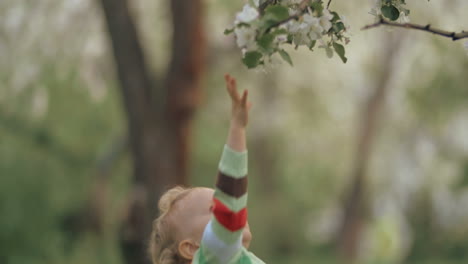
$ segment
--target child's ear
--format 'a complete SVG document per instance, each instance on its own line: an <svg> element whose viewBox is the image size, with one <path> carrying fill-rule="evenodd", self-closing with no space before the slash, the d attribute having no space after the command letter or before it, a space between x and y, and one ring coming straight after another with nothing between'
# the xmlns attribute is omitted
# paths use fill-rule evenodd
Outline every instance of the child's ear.
<svg viewBox="0 0 468 264"><path fill-rule="evenodd" d="M179 253L183 258L188 260L192 260L194 256L196 251L198 250L199 246L198 244L189 239L187 239L180 242L178 248Z"/></svg>

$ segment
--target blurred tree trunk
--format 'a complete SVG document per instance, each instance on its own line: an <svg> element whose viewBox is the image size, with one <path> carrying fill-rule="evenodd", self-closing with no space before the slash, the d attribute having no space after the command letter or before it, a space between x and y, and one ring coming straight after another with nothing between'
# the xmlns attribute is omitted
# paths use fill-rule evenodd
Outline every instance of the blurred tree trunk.
<svg viewBox="0 0 468 264"><path fill-rule="evenodd" d="M128 121L129 139L134 169L134 189L130 198L124 226L122 239L123 253L127 263L147 263L149 259L146 253L146 247L151 227L151 221L157 213L157 200L165 189L176 184L185 185L188 180L188 159L190 151L190 140L192 119L200 98L200 82L204 67L204 56L205 44L202 19L202 0L185 1L179 0L170 0L173 17L173 33L172 58L168 73L163 82L153 82L147 66L135 23L130 11L127 0L100 0L103 9L112 46L121 90Z"/></svg>
<svg viewBox="0 0 468 264"><path fill-rule="evenodd" d="M396 60L401 41L393 36L386 36L386 41L382 42L387 44L382 47L383 54L381 60L382 69L377 74L375 89L369 97L363 109L361 122L358 128L356 152L354 156L355 158L351 175L352 180L350 187L345 195L344 206L344 215L342 225L337 239L338 249L342 258L346 259L346 263L355 263L358 256L358 251L367 213L368 201L366 193L367 171L370 161L372 150L377 134L379 123L382 118L382 113L385 103L387 92L390 87L390 81L394 73Z"/></svg>
<svg viewBox="0 0 468 264"><path fill-rule="evenodd" d="M202 0L169 0L171 4L173 30L172 45L172 57L168 72L166 77L165 84L168 93L167 112L166 121L169 126L170 134L172 137L171 146L179 151L175 152L173 164L177 165L174 169L175 182L178 184L186 184L188 180L188 166L189 162L188 158L190 153L192 125L193 116L200 101L201 91L201 78L205 69L205 50L206 43L203 22L203 4Z"/></svg>

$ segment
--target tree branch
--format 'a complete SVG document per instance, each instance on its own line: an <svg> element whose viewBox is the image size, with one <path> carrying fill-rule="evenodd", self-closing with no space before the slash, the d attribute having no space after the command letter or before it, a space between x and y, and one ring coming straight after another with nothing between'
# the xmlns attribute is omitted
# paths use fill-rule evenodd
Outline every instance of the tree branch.
<svg viewBox="0 0 468 264"><path fill-rule="evenodd" d="M450 38L454 41L459 40L464 38L468 38L468 33L467 31L455 32L451 32L431 27L429 23L425 26L411 23L399 23L388 21L381 17L379 21L373 24L368 25L364 26L361 30L365 30L378 27L382 25L411 29L419 30L429 32L438 35Z"/></svg>
<svg viewBox="0 0 468 264"><path fill-rule="evenodd" d="M330 5L332 1L333 0L329 0L327 4L327 8L325 9L329 9Z"/></svg>

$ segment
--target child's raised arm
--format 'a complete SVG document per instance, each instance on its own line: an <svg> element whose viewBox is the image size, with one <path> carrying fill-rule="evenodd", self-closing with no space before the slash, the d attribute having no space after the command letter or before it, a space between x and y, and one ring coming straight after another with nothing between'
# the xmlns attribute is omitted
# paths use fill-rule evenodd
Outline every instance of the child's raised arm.
<svg viewBox="0 0 468 264"><path fill-rule="evenodd" d="M246 128L248 121L248 114L252 104L248 100L248 93L246 90L241 94L237 91L236 80L229 75L225 75L225 79L228 93L231 99L232 107L230 126L227 141L219 165L219 169L213 201L213 216L205 229L203 236L199 255L194 263L226 263L230 262L235 258L241 257L242 245L242 235L247 222L247 158L246 135Z"/></svg>
<svg viewBox="0 0 468 264"><path fill-rule="evenodd" d="M236 80L229 75L225 75L225 79L228 92L230 96L232 104L231 119L230 128L227 141L227 146L235 151L242 152L246 151L246 138L245 131L248 121L248 113L251 107L251 104L248 100L248 91L244 90L241 96L237 90L237 85Z"/></svg>

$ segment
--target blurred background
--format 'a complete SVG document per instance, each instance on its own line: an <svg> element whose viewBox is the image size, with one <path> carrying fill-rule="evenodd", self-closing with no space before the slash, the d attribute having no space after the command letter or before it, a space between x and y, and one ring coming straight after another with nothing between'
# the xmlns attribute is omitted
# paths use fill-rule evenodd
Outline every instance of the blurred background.
<svg viewBox="0 0 468 264"><path fill-rule="evenodd" d="M373 1L333 1L330 8L346 15L352 31L351 43L346 47L348 63L344 65L337 56L327 59L324 49L289 51L296 66L274 62L266 68L248 71L240 62L241 54L232 37L222 35L243 5L243 1L197 0L1 0L0 8L0 264L104 263L123 264L149 263L145 251L158 197L167 187L176 184L213 186L218 162L227 134L230 107L223 83L223 73L230 73L237 78L240 88L249 89L254 106L249 127L250 223L254 238L250 249L267 263L318 263L459 264L468 262L468 57L462 41L456 42L424 32L384 28L361 31L361 27L375 21L369 13ZM408 1L412 22L431 25L451 31L468 30L468 2L464 0L444 1Z"/></svg>

